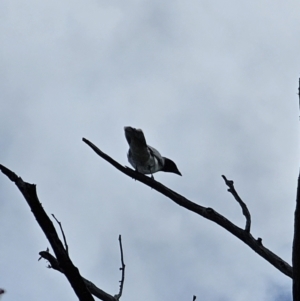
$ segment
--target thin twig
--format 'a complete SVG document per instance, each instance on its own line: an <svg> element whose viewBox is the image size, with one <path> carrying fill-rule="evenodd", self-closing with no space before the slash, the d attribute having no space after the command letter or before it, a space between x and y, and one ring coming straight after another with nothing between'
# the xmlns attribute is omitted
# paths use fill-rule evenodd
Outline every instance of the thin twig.
<svg viewBox="0 0 300 301"><path fill-rule="evenodd" d="M60 226L61 232L63 236L64 243L66 252L68 253L66 254L69 254L68 249L68 245L66 240L66 236L65 235L62 227L61 222L58 221L54 214L51 214L58 224Z"/></svg>
<svg viewBox="0 0 300 301"><path fill-rule="evenodd" d="M119 242L121 258L121 265L120 269L122 272L121 280L118 282L120 282L120 286L119 293L113 297L115 297L117 301L118 300L120 299L122 295L123 289L125 278L125 267L123 253L122 242L121 235L119 235L119 239L118 237Z"/></svg>
<svg viewBox="0 0 300 301"><path fill-rule="evenodd" d="M236 191L234 187L234 183L232 180L228 180L223 174L222 177L224 179L225 183L229 188L228 191L229 192L233 195L235 199L240 205L242 209L243 215L245 216L246 220L245 231L249 233L250 233L251 221L251 216L249 211L246 205L242 200Z"/></svg>
<svg viewBox="0 0 300 301"><path fill-rule="evenodd" d="M211 208L205 207L192 202L183 196L154 180L140 173L136 172L130 168L123 166L102 151L90 141L84 138L82 140L88 145L102 158L111 164L117 169L123 173L152 188L169 198L180 206L201 216L216 223L245 243L253 250L275 267L284 274L291 278L292 278L292 267L286 262L274 253L261 244L248 232L243 229L238 227L223 216Z"/></svg>

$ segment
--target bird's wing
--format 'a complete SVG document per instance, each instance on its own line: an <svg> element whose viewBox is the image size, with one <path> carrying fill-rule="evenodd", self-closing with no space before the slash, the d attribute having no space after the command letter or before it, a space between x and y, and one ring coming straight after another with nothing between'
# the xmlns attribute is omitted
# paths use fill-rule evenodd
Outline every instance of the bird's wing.
<svg viewBox="0 0 300 301"><path fill-rule="evenodd" d="M164 164L164 160L160 153L154 148L148 145L148 149L149 149L151 155L156 158L160 166L163 166Z"/></svg>

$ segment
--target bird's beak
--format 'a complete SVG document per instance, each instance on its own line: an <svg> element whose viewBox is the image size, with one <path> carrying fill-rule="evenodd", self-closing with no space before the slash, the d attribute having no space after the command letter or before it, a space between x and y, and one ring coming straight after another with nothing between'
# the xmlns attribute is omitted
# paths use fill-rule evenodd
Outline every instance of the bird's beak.
<svg viewBox="0 0 300 301"><path fill-rule="evenodd" d="M177 174L181 176L183 175L179 172L179 170L176 171L176 172L176 174Z"/></svg>

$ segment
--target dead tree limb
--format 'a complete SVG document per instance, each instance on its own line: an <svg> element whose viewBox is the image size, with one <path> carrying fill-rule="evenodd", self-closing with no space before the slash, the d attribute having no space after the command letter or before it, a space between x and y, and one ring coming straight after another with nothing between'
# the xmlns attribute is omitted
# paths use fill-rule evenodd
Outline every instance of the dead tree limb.
<svg viewBox="0 0 300 301"><path fill-rule="evenodd" d="M92 294L96 297L104 301L116 301L116 299L111 295L102 290L95 285L90 281L82 277L83 280L86 286L90 292ZM47 251L42 251L38 254L46 260L50 262L48 268L51 268L56 270L64 274L64 271L60 266L57 259Z"/></svg>
<svg viewBox="0 0 300 301"><path fill-rule="evenodd" d="M132 178L133 178L159 192L169 198L177 204L182 207L216 223L241 240L262 257L284 274L291 278L293 273L290 265L274 253L262 245L260 238L256 239L248 232L243 229L238 227L223 216L211 208L207 208L190 201L188 199L172 190L153 179L120 164L102 151L87 139L83 138L82 140L88 145L102 158L111 164L120 171Z"/></svg>
<svg viewBox="0 0 300 301"><path fill-rule="evenodd" d="M243 215L245 216L246 220L245 231L249 233L250 233L251 223L251 216L249 211L246 205L242 200L236 191L234 186L234 182L232 180L228 180L223 174L222 177L224 179L225 183L229 188L228 187L228 192L230 192L238 203L239 203L242 209Z"/></svg>
<svg viewBox="0 0 300 301"><path fill-rule="evenodd" d="M121 263L121 268L120 266L121 274L121 280L118 282L120 282L119 293L115 296L114 296L116 300L119 300L121 298L123 290L125 278L125 266L126 268L124 261L123 251L121 235L119 235L119 245L120 249Z"/></svg>
<svg viewBox="0 0 300 301"><path fill-rule="evenodd" d="M44 232L56 256L60 266L64 271L64 273L80 301L93 301L94 299L84 283L77 267L74 266L56 232L55 228L53 224L47 215L38 199L36 191L36 185L30 184L25 182L13 172L7 168L0 164L0 169L10 180L14 182L23 195L36 219L38 223Z"/></svg>
<svg viewBox="0 0 300 301"><path fill-rule="evenodd" d="M294 274L293 281L293 300L296 301L300 301L300 172L298 178L298 183L296 201L296 205L294 217L294 236L292 254L292 261ZM299 107L300 105L300 78L299 80L298 92L299 100Z"/></svg>
<svg viewBox="0 0 300 301"><path fill-rule="evenodd" d="M292 253L293 273L293 301L299 301L300 299L300 173L298 179L298 184L296 202L296 207L294 217L294 236Z"/></svg>

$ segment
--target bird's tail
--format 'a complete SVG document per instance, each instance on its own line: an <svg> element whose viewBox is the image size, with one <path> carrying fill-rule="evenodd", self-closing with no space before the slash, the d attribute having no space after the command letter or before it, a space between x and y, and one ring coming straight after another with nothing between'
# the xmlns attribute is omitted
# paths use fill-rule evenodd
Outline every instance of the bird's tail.
<svg viewBox="0 0 300 301"><path fill-rule="evenodd" d="M141 146L147 146L145 137L142 130L141 129L137 129L127 126L128 127L124 127L125 135L126 138L129 145L131 145L132 141L138 142Z"/></svg>

